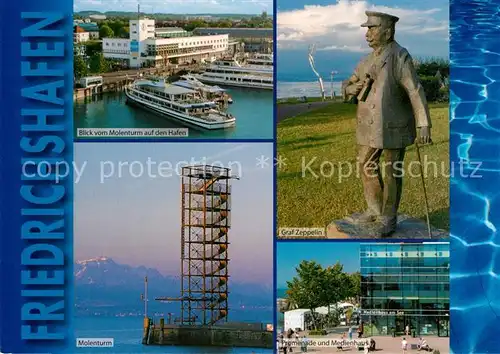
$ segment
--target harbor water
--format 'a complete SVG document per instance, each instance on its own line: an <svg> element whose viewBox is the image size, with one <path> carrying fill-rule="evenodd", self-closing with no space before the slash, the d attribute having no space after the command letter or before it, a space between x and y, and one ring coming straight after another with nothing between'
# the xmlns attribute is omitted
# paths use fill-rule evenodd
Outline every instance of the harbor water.
<svg viewBox="0 0 500 354"><path fill-rule="evenodd" d="M269 354L273 353L273 349L251 348L234 348L212 347L192 347L170 346L146 346L141 344L143 330L142 332L143 321L143 317L76 317L74 320L76 338L114 338L114 346L111 348L75 348L74 353L112 353L125 354L134 353L193 354L261 354Z"/></svg>
<svg viewBox="0 0 500 354"><path fill-rule="evenodd" d="M165 117L140 107L126 103L126 97L123 91L114 93L106 93L89 99L76 101L74 105L74 120L75 136L77 128L185 128L183 124L172 118ZM269 90L257 90L238 88L227 88L227 91L235 103L229 105L228 112L236 117L236 125L229 129L209 131L190 127L188 139L193 138L218 139L222 138L229 139L273 139L273 92Z"/></svg>

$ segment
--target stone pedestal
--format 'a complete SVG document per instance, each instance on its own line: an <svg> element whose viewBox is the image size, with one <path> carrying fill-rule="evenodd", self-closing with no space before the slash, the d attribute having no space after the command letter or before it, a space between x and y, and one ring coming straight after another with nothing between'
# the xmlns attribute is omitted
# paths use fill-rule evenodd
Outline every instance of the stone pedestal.
<svg viewBox="0 0 500 354"><path fill-rule="evenodd" d="M396 231L390 237L382 238L374 233L378 224L372 223L358 224L354 222L352 217L346 217L345 219L333 221L327 228L327 239L399 239L404 240L413 239L417 239L421 240L430 239L434 240L439 239L449 239L449 232L445 230L437 229L431 226L432 239L429 236L427 225L425 221L407 216L409 215L400 214L398 218Z"/></svg>

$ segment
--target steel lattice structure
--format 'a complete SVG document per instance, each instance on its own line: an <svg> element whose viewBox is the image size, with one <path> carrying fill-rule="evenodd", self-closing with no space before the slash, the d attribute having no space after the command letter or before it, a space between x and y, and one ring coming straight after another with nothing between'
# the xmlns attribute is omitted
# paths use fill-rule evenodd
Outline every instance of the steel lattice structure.
<svg viewBox="0 0 500 354"><path fill-rule="evenodd" d="M226 322L228 317L228 262L228 232L230 228L231 179L238 177L232 177L230 169L221 167L204 165L183 167L181 177L182 181L181 188L181 297L176 299L168 298L156 298L161 301L170 301L175 300L181 302L181 315L178 321L183 325L213 325L219 322Z"/></svg>

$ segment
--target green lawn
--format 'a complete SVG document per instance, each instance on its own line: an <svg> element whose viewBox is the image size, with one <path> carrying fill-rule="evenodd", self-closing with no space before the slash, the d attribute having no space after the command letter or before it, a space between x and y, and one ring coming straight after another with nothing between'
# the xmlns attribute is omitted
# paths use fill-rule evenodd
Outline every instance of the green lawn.
<svg viewBox="0 0 500 354"><path fill-rule="evenodd" d="M356 157L355 121L356 105L337 103L333 103L327 106L300 116L286 119L278 124L278 156L284 159L284 163L278 170L278 226L283 227L324 227L334 220L343 218L348 215L365 209L365 204L361 182L354 173L349 177L342 178L338 166L344 161L343 172L348 173L347 164L355 165ZM449 110L447 104L431 104L431 112L433 145L420 147L421 156L424 161L434 162L435 166L429 162L426 183L429 201L431 225L449 230ZM406 175L403 185L403 193L400 212L425 220L425 206L418 164L410 161L417 161L415 145L406 149L405 170L410 170L412 176ZM310 166L314 173L304 168L315 158L314 162ZM332 177L321 177L320 167L323 163L324 175Z"/></svg>

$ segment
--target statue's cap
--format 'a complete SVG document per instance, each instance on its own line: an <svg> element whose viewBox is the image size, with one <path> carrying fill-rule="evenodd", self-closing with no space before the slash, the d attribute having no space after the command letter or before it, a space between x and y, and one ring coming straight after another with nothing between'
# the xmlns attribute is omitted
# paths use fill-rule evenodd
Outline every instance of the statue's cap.
<svg viewBox="0 0 500 354"><path fill-rule="evenodd" d="M387 25L396 23L399 19L398 17L386 13L370 11L366 11L365 13L368 18L366 22L361 25L361 27L376 27L384 25Z"/></svg>

